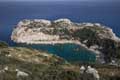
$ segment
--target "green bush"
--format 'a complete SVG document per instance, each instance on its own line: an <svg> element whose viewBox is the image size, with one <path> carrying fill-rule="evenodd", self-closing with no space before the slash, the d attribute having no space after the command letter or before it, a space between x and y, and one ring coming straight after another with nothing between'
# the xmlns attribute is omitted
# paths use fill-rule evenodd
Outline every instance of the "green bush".
<svg viewBox="0 0 120 80"><path fill-rule="evenodd" d="M9 46L8 44L2 41L0 41L0 48L5 48Z"/></svg>

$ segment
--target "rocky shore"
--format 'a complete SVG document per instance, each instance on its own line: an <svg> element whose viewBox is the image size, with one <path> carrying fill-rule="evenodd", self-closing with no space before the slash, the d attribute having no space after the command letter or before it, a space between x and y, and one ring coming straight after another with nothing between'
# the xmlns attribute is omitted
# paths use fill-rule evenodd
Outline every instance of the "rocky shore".
<svg viewBox="0 0 120 80"><path fill-rule="evenodd" d="M119 52L120 46L120 39L113 33L112 29L109 28L98 23L75 23L71 21L68 19L60 19L53 21L46 20L42 19L35 19L33 20L24 20L19 22L16 27L13 31L11 37L12 40L17 43L37 44L53 44L51 45L57 44L61 44L70 43L77 44L84 47L85 48L94 52L98 54L95 56L97 56L101 63L106 63L104 62L110 63L113 61L118 62L120 58L120 50Z"/></svg>

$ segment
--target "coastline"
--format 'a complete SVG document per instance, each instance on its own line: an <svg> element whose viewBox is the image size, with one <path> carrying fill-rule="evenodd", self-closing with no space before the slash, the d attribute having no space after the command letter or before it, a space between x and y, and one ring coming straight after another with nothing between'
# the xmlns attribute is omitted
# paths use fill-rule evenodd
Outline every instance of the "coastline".
<svg viewBox="0 0 120 80"><path fill-rule="evenodd" d="M79 45L87 50L91 51L92 52L96 55L96 60L100 61L100 62L104 63L104 54L108 54L107 57L110 57L108 56L110 52L109 48L110 50L113 45L119 50L119 46L117 46L120 42L120 38L116 36L116 35L111 28L102 25L98 23L75 23L71 21L68 19L60 19L52 21L48 20L40 19L35 19L33 20L26 20L20 21L16 27L13 31L11 36L11 40L12 40L17 43L34 44L44 44L48 45L48 44L52 45L59 44L74 44ZM112 50L114 51L113 47ZM105 52L102 51L105 50ZM118 54L117 52L116 54Z"/></svg>
<svg viewBox="0 0 120 80"><path fill-rule="evenodd" d="M67 41L68 40L61 40L59 41L35 41L21 42L15 42L18 43L23 43L24 45L24 43L29 45L30 44L41 44L45 45L43 44L47 45L51 44L49 45L62 44L75 44L80 46L88 50L93 52L94 54L95 52L97 59L99 57L100 51L96 50L92 48L88 48L84 43L83 45L80 41L74 40L69 41L71 40Z"/></svg>

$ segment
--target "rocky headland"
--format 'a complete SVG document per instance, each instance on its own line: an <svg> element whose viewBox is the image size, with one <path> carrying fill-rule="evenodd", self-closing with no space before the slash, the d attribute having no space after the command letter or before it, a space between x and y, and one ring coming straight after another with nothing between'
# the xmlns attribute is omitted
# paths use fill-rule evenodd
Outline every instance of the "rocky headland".
<svg viewBox="0 0 120 80"><path fill-rule="evenodd" d="M77 23L73 22L68 19L60 19L53 21L43 19L39 19L29 20L25 19L25 20L19 22L16 26L12 33L11 38L14 42L19 43L36 44L52 44L52 45L56 44L60 44L71 43L76 44L82 46L87 49L92 51L95 53L96 53L97 60L101 62L102 63L107 63L115 65L118 65L120 62L120 38L117 37L113 32L111 28L105 26L98 23Z"/></svg>

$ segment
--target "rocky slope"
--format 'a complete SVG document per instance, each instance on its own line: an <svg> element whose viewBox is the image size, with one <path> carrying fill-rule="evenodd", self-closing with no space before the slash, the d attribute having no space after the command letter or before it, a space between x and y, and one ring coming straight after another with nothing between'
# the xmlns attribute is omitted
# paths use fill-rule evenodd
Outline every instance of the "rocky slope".
<svg viewBox="0 0 120 80"><path fill-rule="evenodd" d="M90 50L95 52L96 54L97 60L101 62L102 63L119 63L120 59L120 39L113 33L112 29L109 28L100 24L96 23L76 23L72 22L68 19L60 19L53 21L46 20L42 19L36 19L32 20L24 20L19 22L16 27L13 31L11 37L11 39L15 42L19 43L36 44L58 44L71 43L78 44Z"/></svg>
<svg viewBox="0 0 120 80"><path fill-rule="evenodd" d="M75 66L73 66L63 59L57 56L50 54L49 54L46 52L36 50L32 49L25 48L21 47L9 47L6 43L2 42L2 44L0 41L0 80L66 80L68 78L67 75L67 69L70 73L70 75L68 74L69 77L71 74L71 73L75 75L76 76L71 77L71 80L76 78L79 77L79 72L73 71L73 70ZM63 73L66 73L66 79L63 79ZM62 76L59 76L60 75Z"/></svg>
<svg viewBox="0 0 120 80"><path fill-rule="evenodd" d="M73 65L69 63L63 59L57 56L50 54L49 54L45 52L32 49L25 48L21 47L9 47L6 43L2 42L0 42L0 80L89 80L95 80L97 79L93 76L94 75L85 71L83 74L79 67L84 64L81 64L80 66L76 65ZM112 66L94 65L96 68L98 72L97 72L100 77L99 80L110 80L114 79L115 80L119 80L120 78L120 68L118 67ZM96 73L96 69L94 72ZM91 72L91 70L88 71Z"/></svg>

